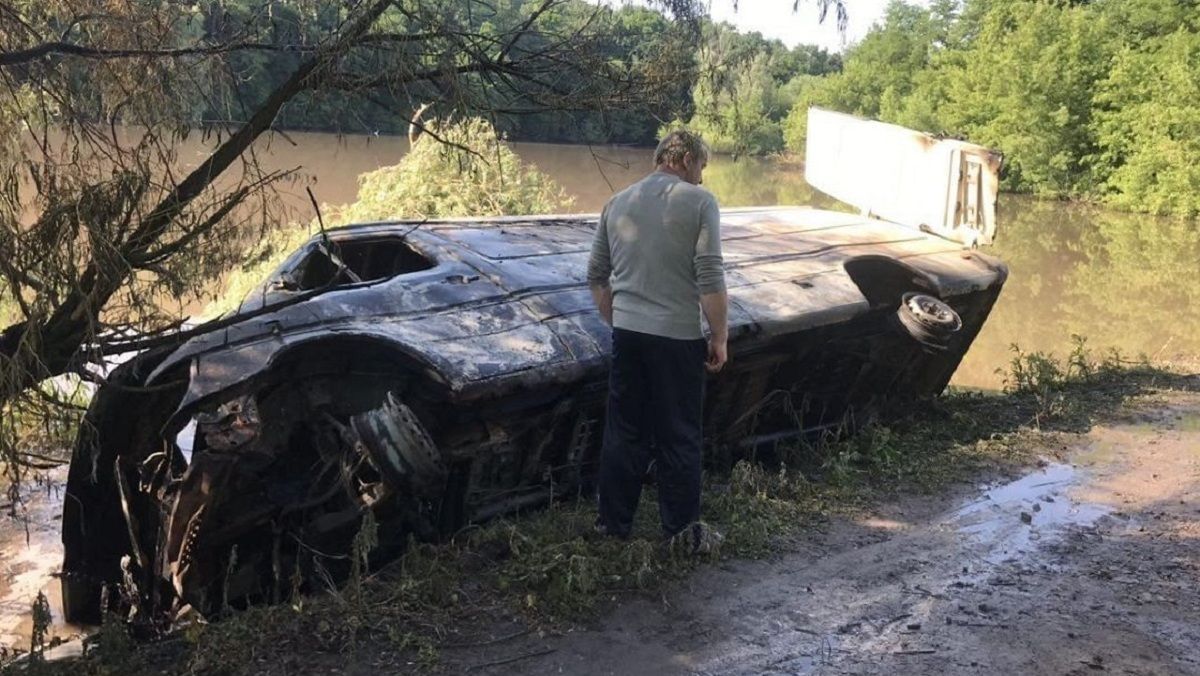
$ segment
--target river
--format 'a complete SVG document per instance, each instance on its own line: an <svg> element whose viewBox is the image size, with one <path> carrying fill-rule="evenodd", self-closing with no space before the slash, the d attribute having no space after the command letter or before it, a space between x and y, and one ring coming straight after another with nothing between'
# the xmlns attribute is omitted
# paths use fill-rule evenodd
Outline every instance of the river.
<svg viewBox="0 0 1200 676"><path fill-rule="evenodd" d="M996 369L1007 367L1015 344L1025 351L1053 352L1063 357L1070 348L1072 334L1086 337L1088 347L1100 356L1116 349L1126 360L1140 357L1195 362L1200 352L1200 231L1194 223L1113 211L1086 204L1040 200L1018 195L1001 196L997 242L988 250L1007 261L1012 273L992 315L956 375L954 385L996 389L1004 384ZM286 188L283 200L306 220L311 215L303 185L310 184L321 203L340 204L355 199L357 175L398 161L407 150L407 139L392 137L341 137L326 134L292 133L286 139L276 136L266 148L265 159L270 168L301 167L303 177ZM652 152L647 149L515 143L516 153L556 179L574 199L574 211L597 212L612 192L632 183L649 169ZM715 157L705 173L705 183L725 206L805 204L826 208L848 208L811 189L804 181L802 166L790 161Z"/></svg>

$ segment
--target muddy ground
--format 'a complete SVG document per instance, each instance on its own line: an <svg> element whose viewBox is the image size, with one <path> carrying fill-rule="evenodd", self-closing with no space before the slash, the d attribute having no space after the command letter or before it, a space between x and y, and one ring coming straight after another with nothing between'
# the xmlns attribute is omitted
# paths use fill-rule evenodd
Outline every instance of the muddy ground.
<svg viewBox="0 0 1200 676"><path fill-rule="evenodd" d="M1117 418L1082 435L1064 435L1046 446L1043 466L1024 477L1003 479L938 496L900 497L855 520L834 521L773 560L733 562L706 568L656 599L621 600L590 626L546 637L499 625L471 645L444 650L441 669L446 673L517 674L1067 674L1200 674L1200 393L1178 393L1132 404Z"/></svg>
<svg viewBox="0 0 1200 676"><path fill-rule="evenodd" d="M67 469L63 467L34 475L17 495L16 506L10 501L0 513L0 661L19 651L27 651L32 630L31 604L39 592L45 594L50 606L54 623L49 635L67 638L80 635L82 629L62 623L60 588L54 575L61 568L62 550L60 531L62 505ZM5 501L12 500L13 495L6 491Z"/></svg>

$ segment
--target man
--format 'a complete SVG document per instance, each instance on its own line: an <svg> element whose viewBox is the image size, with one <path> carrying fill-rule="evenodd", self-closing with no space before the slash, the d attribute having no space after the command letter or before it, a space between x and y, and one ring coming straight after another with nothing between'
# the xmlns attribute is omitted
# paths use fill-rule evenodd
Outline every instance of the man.
<svg viewBox="0 0 1200 676"><path fill-rule="evenodd" d="M700 508L703 397L705 371L718 372L727 360L727 301L721 255L719 209L714 195L700 187L709 149L697 135L681 130L668 133L654 152L655 172L609 199L602 213L589 261L588 282L601 316L613 327L612 356L607 413L599 480L599 530L622 539L629 536L648 465L655 460L663 536L671 538L690 528L688 545L696 551L709 542L699 524ZM701 308L710 331L706 344L700 320Z"/></svg>

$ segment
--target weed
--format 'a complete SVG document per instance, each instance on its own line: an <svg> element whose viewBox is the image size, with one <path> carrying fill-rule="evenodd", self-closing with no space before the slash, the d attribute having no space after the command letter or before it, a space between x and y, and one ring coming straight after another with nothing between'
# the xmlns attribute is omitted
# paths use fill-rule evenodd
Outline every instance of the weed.
<svg viewBox="0 0 1200 676"><path fill-rule="evenodd" d="M46 640L52 619L49 602L45 594L39 591L32 605L32 626L30 650L30 658L35 661L42 661L46 644Z"/></svg>

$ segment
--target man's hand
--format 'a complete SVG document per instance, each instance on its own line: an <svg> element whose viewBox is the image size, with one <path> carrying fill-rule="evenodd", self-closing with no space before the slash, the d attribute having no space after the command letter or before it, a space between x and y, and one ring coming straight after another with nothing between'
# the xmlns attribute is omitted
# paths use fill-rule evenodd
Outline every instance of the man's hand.
<svg viewBox="0 0 1200 676"><path fill-rule="evenodd" d="M719 372L723 367L727 360L727 338L724 336L718 336L714 335L709 338L708 345L708 356L705 366L708 372L713 373Z"/></svg>
<svg viewBox="0 0 1200 676"><path fill-rule="evenodd" d="M727 324L728 300L726 290L700 295L700 303L705 316L709 324L710 336L708 343L708 356L705 366L710 373L715 373L721 370L727 360L727 343L728 333Z"/></svg>
<svg viewBox="0 0 1200 676"><path fill-rule="evenodd" d="M590 288L592 296L601 317L610 326L612 326L613 320L613 294L611 286L592 284Z"/></svg>

